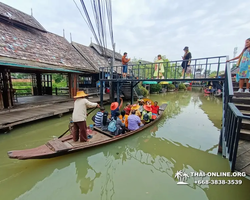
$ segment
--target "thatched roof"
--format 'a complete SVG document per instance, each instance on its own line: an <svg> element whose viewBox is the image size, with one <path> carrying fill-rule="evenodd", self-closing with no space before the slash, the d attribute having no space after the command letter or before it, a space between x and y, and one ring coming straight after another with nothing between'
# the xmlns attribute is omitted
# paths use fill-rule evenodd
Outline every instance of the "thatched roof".
<svg viewBox="0 0 250 200"><path fill-rule="evenodd" d="M11 22L12 24L21 25L21 26L33 28L41 31L46 32L46 31L44 28L34 17L20 11L5 4L0 2L0 19L4 20L5 21Z"/></svg>
<svg viewBox="0 0 250 200"><path fill-rule="evenodd" d="M99 46L99 45L92 43L91 42L90 47L91 47L95 49L100 55L105 56L105 54L106 52L106 56L110 58L114 57L113 56L113 50L107 49L106 48L104 49L105 53L103 52L102 47ZM120 60L121 62L122 56L122 55L116 52L115 53L115 58L116 60Z"/></svg>
<svg viewBox="0 0 250 200"><path fill-rule="evenodd" d="M72 42L73 47L91 64L91 66L97 70L99 70L100 67L108 67L111 65L108 63L108 59L101 55L94 49L88 46L83 45L75 42ZM116 60L115 61L114 65L117 66L121 66L122 64L122 63Z"/></svg>
<svg viewBox="0 0 250 200"><path fill-rule="evenodd" d="M0 60L4 61L10 59L14 60L16 64L25 64L28 60L35 66L40 66L49 65L55 68L62 68L74 70L87 71L94 71L94 69L73 47L66 39L62 37L49 32L47 33L36 30L29 31L18 28L11 25L0 22Z"/></svg>

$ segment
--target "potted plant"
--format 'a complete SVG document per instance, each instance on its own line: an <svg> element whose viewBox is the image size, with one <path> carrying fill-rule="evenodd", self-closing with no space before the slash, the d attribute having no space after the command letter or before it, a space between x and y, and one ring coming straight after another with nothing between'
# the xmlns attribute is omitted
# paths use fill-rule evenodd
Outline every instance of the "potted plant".
<svg viewBox="0 0 250 200"><path fill-rule="evenodd" d="M175 89L175 85L171 84L169 84L168 83L167 88L169 92L173 92Z"/></svg>
<svg viewBox="0 0 250 200"><path fill-rule="evenodd" d="M178 87L179 91L183 91L186 90L186 86L182 83L178 85L180 86Z"/></svg>
<svg viewBox="0 0 250 200"><path fill-rule="evenodd" d="M161 89L162 89L162 85L160 84L153 84L151 85L150 86L150 93L154 94L158 94Z"/></svg>

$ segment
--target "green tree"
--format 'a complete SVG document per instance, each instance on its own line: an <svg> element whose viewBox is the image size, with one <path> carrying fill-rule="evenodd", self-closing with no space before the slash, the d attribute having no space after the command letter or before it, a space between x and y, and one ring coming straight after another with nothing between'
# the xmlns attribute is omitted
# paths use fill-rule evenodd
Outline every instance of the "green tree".
<svg viewBox="0 0 250 200"><path fill-rule="evenodd" d="M54 74L53 73L52 78L55 82L56 83L58 83L66 81L65 77L61 74Z"/></svg>

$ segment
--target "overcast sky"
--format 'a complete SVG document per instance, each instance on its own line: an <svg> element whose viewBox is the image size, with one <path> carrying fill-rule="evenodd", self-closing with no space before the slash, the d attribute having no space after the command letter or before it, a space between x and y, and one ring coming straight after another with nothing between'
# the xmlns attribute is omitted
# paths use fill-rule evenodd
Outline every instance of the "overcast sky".
<svg viewBox="0 0 250 200"><path fill-rule="evenodd" d="M156 55L160 54L165 55L170 60L179 60L183 54L183 50L184 46L189 46L193 58L197 58L222 55L229 55L232 59L234 47L238 47L238 54L244 46L245 39L250 38L250 1L242 0L211 0L207 1L195 0L182 1L172 0L130 0L126 1L118 0L112 1L113 11L113 22L114 36L117 51L128 52L128 57L134 58L134 57L149 61L153 61ZM3 0L2 2L26 13L30 15L32 7L34 17L41 23L43 27L49 31L63 36L63 29L65 29L67 39L69 40L69 34L72 33L73 41L86 45L90 45L90 37L94 38L72 0L44 0L40 1L28 0ZM75 0L80 7L80 0ZM88 5L88 9L92 12L90 5Z"/></svg>

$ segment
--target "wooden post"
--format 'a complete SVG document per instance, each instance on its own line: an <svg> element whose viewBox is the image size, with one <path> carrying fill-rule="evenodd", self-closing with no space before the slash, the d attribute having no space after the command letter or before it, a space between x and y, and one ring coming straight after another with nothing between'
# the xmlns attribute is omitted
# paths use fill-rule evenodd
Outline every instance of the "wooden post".
<svg viewBox="0 0 250 200"><path fill-rule="evenodd" d="M134 101L133 92L133 81L131 81L131 105L133 105L133 99Z"/></svg>
<svg viewBox="0 0 250 200"><path fill-rule="evenodd" d="M103 105L103 81L100 81L100 103L102 107Z"/></svg>
<svg viewBox="0 0 250 200"><path fill-rule="evenodd" d="M69 90L69 97L72 98L73 98L72 84L72 80L71 73L68 73L68 80L69 86L68 84Z"/></svg>
<svg viewBox="0 0 250 200"><path fill-rule="evenodd" d="M42 87L41 74L40 73L36 73L36 77L37 87L37 95L42 95Z"/></svg>
<svg viewBox="0 0 250 200"><path fill-rule="evenodd" d="M0 109L4 109L3 94L3 74L0 70Z"/></svg>
<svg viewBox="0 0 250 200"><path fill-rule="evenodd" d="M120 85L120 83L121 82L117 81L117 96L116 94L118 104L120 104L120 87L119 89Z"/></svg>

